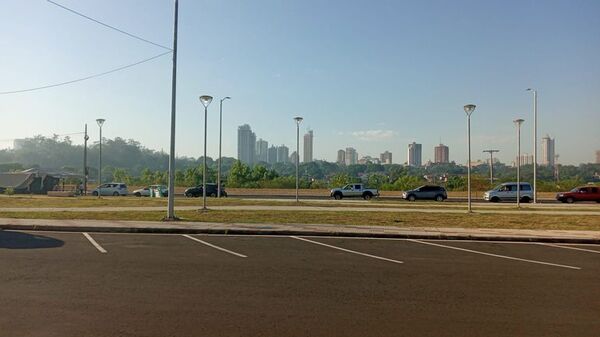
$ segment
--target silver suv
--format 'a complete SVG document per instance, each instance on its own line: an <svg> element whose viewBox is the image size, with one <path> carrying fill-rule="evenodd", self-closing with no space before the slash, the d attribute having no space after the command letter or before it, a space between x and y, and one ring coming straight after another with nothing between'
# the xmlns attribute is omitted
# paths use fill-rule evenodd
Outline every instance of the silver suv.
<svg viewBox="0 0 600 337"><path fill-rule="evenodd" d="M127 185L123 183L107 183L101 185L97 188L92 191L92 195L95 196L101 195L102 196L126 196L128 193Z"/></svg>
<svg viewBox="0 0 600 337"><path fill-rule="evenodd" d="M508 182L499 185L495 187L495 188L484 193L484 200L492 202L507 201L516 201L517 197L517 182ZM526 203L530 202L533 198L533 192L530 183L524 182L520 182L520 201Z"/></svg>

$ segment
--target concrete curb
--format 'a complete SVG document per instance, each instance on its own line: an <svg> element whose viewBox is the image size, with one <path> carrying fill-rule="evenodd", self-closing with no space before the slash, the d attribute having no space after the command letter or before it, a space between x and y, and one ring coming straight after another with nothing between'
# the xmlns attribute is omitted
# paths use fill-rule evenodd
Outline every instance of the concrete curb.
<svg viewBox="0 0 600 337"><path fill-rule="evenodd" d="M45 225L0 224L0 230L17 230L40 231L108 233L136 233L159 234L206 234L239 235L280 236L306 236L372 238L407 239L454 240L492 241L523 242L589 244L600 244L600 239L594 238L584 238L541 236L520 236L473 234L455 234L393 233L367 232L322 231L314 230L299 230L277 229L203 228L160 227L94 226Z"/></svg>

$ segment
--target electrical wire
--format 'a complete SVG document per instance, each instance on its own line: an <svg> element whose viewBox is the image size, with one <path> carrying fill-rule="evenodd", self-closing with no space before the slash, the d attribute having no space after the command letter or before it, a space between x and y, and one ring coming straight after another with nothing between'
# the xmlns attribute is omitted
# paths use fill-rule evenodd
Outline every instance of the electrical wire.
<svg viewBox="0 0 600 337"><path fill-rule="evenodd" d="M0 92L0 95L14 94L19 93L34 91L56 87L70 84L87 80L103 76L126 69L158 58L167 54L173 53L171 51L167 51L149 58L130 64L113 69L100 73L73 80L47 85L31 88L16 90Z"/></svg>
<svg viewBox="0 0 600 337"><path fill-rule="evenodd" d="M102 22L98 20L60 4L51 0L46 1L50 3L61 8L77 15L94 22L101 25L105 27L116 31L126 35L132 38L145 42L164 49L172 51L172 48L167 47L154 42L148 40L133 34L127 32L123 30Z"/></svg>

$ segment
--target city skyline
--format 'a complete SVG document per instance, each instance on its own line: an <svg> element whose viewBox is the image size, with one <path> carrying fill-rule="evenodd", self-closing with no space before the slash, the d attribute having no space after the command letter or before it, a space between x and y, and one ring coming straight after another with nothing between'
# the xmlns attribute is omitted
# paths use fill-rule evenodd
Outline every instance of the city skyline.
<svg viewBox="0 0 600 337"><path fill-rule="evenodd" d="M600 2L551 2L541 8L527 3L474 3L465 1L428 3L375 3L366 8L356 1L317 3L268 1L252 4L210 1L182 3L180 21L176 153L181 156L201 157L203 145L197 130L204 122L198 95L209 94L218 99L231 96L223 108L223 156L236 157L236 127L246 122L255 126L254 131L273 144L295 144L293 117L302 111L301 133L313 128L318 131L319 147L314 149L313 159L336 160L336 150L351 145L360 152L376 157L385 149L404 157L404 145L416 139L428 150L439 142L422 137L425 132L444 138L444 144L452 148L452 161L466 163L466 123L462 106L470 102L478 106L472 117L473 159L485 159L482 149L497 148L500 161L511 162L516 154L516 139L512 119L525 118L522 133L522 152L533 153L533 97L524 90L530 86L538 91L539 124L538 135L549 133L560 141L556 149L562 164L594 163L596 150L600 148L599 112L600 68L595 60L600 58L600 24L594 14L600 10ZM170 117L170 57L166 55L132 68L95 79L37 91L3 95L1 110L8 120L0 140L0 148L10 147L15 139L43 135L80 133L87 122L92 140L97 137L96 118L106 118L103 134L108 138L134 139L155 150L169 149L169 138L165 129ZM5 33L6 53L0 55L0 70L3 75L0 93L76 79L151 57L164 51L103 28L45 2L7 1L0 15L0 26ZM168 46L172 37L172 2L135 3L109 0L100 2L64 2L70 7ZM208 155L218 156L218 105L214 103L208 109ZM320 101L317 107L306 109L306 96ZM357 32L354 17L364 17L364 25ZM198 12L222 13L197 20ZM434 160L432 151L426 150L422 161ZM71 136L75 145L84 142L80 135ZM197 31L202 33L206 43L197 44ZM350 100L354 97L377 97L377 100ZM429 20L418 19L427 13Z"/></svg>

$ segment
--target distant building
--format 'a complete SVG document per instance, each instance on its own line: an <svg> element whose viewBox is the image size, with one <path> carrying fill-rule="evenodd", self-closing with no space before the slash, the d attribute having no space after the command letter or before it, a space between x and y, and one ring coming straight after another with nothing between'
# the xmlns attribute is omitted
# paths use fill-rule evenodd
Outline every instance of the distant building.
<svg viewBox="0 0 600 337"><path fill-rule="evenodd" d="M268 150L267 155L267 161L269 164L273 164L277 162L277 150L278 148L272 145Z"/></svg>
<svg viewBox="0 0 600 337"><path fill-rule="evenodd" d="M555 139L551 138L548 134L546 137L542 138L542 152L541 165L546 166L554 166L555 162Z"/></svg>
<svg viewBox="0 0 600 337"><path fill-rule="evenodd" d="M345 151L341 149L337 151L337 158L336 162L339 164L345 164Z"/></svg>
<svg viewBox="0 0 600 337"><path fill-rule="evenodd" d="M358 154L354 148L350 147L347 147L345 153L345 161L346 165L354 165L358 163Z"/></svg>
<svg viewBox="0 0 600 337"><path fill-rule="evenodd" d="M534 156L532 155L526 154L522 154L520 158L520 164L521 166L528 165L533 165L534 161ZM517 166L517 158L516 156L515 161L512 162L512 166L515 167Z"/></svg>
<svg viewBox="0 0 600 337"><path fill-rule="evenodd" d="M408 145L408 161L407 159L408 166L418 167L422 166L422 145L414 142L413 143Z"/></svg>
<svg viewBox="0 0 600 337"><path fill-rule="evenodd" d="M449 150L448 146L441 144L440 144L434 148L434 163L449 163Z"/></svg>
<svg viewBox="0 0 600 337"><path fill-rule="evenodd" d="M255 156L255 160L258 162L268 162L268 142L262 139L260 139L256 142L255 151L256 149Z"/></svg>
<svg viewBox="0 0 600 337"><path fill-rule="evenodd" d="M24 139L14 139L13 142L13 150L21 150L24 146L26 144L26 140Z"/></svg>
<svg viewBox="0 0 600 337"><path fill-rule="evenodd" d="M289 160L289 148L284 145L280 145L282 146L277 147L277 162L288 162Z"/></svg>
<svg viewBox="0 0 600 337"><path fill-rule="evenodd" d="M256 135L252 132L251 128L247 123L238 127L238 160L246 164L250 165L254 164L255 160Z"/></svg>
<svg viewBox="0 0 600 337"><path fill-rule="evenodd" d="M384 151L386 152L380 154L380 160L381 164L392 164L392 153L388 151Z"/></svg>
<svg viewBox="0 0 600 337"><path fill-rule="evenodd" d="M295 165L299 159L299 157L296 151L295 151L290 155L289 160L290 162Z"/></svg>
<svg viewBox="0 0 600 337"><path fill-rule="evenodd" d="M600 164L600 150L597 150L596 153L596 163L599 164Z"/></svg>
<svg viewBox="0 0 600 337"><path fill-rule="evenodd" d="M313 160L313 131L309 130L304 136L303 158L304 163L312 162Z"/></svg>
<svg viewBox="0 0 600 337"><path fill-rule="evenodd" d="M379 164L381 163L379 159L378 158L374 158L370 156L365 156L358 160L358 164Z"/></svg>

